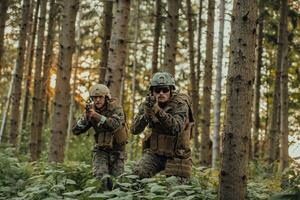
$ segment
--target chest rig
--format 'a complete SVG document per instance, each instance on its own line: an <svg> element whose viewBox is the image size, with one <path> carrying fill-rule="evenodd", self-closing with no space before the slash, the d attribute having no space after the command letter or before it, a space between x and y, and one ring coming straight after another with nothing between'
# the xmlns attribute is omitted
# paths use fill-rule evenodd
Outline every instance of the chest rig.
<svg viewBox="0 0 300 200"><path fill-rule="evenodd" d="M178 105L183 104L187 104L189 108L188 111L188 116L185 122L184 127L181 133L177 135L173 135L169 133L167 129L162 126L158 124L153 124L151 128L152 128L152 132L146 139L144 143L146 148L150 148L156 154L168 157L189 158L191 154L190 140L192 136L192 132L194 124L194 120L191 108L191 102L189 96L182 94L178 93L174 93L171 99L168 103L163 109L166 113L173 115L176 111Z"/></svg>
<svg viewBox="0 0 300 200"><path fill-rule="evenodd" d="M95 131L95 135L94 135L97 146L104 149L115 150L125 150L125 144L127 143L128 137L128 128L126 123L124 119L124 121L120 126L120 127L113 131L108 130L106 127L102 126L98 126L97 124L93 124L94 129ZM100 112L100 114L106 116L107 118L111 117L115 114L114 110L119 108L119 106L117 100L113 98L108 101L106 107L103 111Z"/></svg>

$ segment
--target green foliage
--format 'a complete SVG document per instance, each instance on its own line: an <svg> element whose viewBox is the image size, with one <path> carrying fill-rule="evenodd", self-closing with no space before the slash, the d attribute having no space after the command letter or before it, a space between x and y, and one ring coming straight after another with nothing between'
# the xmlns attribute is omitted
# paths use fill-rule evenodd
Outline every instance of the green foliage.
<svg viewBox="0 0 300 200"><path fill-rule="evenodd" d="M201 199L212 200L217 199L218 184L219 180L218 175L218 171L206 168L193 168L193 174L191 180L185 181L175 177L167 177L163 175L158 175L152 178L139 179L137 176L132 174L132 169L135 163L132 161L127 162L125 169L125 173L113 179L114 186L112 191L104 191L100 182L92 177L91 166L82 162L68 162L64 164L50 164L46 162L30 163L22 158L14 158L14 149L6 147L0 152L0 199L27 200L48 199L76 199L80 200L91 199L158 199ZM280 190L280 181L277 179L271 179L272 175L272 171L266 166L262 166L257 163L252 163L250 169L250 179L248 180L247 195L247 199L252 200L260 200L269 199L271 195ZM287 175L290 177L289 181L288 190L281 194L274 196L275 200L282 197L286 198L295 195L299 195L296 189L300 182L299 171L294 168L287 171Z"/></svg>
<svg viewBox="0 0 300 200"><path fill-rule="evenodd" d="M290 167L284 171L283 177L289 177L282 180L282 185L285 189L283 192L276 194L270 198L272 199L270 200L296 200L300 199L300 165L297 163L292 163Z"/></svg>
<svg viewBox="0 0 300 200"><path fill-rule="evenodd" d="M91 163L92 156L91 151L91 150L93 147L93 132L90 128L89 132L78 136L71 135L69 142L69 148L66 153L66 156L67 160L74 160L87 163Z"/></svg>
<svg viewBox="0 0 300 200"><path fill-rule="evenodd" d="M14 152L12 148L10 148L6 147L6 148L1 149L0 156L0 199L6 199L16 194L17 194L18 191L23 190L25 185L25 181L32 175L32 169L29 163L19 162L19 160L18 159L13 157Z"/></svg>

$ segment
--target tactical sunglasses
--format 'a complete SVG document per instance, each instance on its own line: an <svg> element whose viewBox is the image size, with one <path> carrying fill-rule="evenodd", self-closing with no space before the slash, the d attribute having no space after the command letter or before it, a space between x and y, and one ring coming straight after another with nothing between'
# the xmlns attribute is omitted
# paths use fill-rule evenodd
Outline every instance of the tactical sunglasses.
<svg viewBox="0 0 300 200"><path fill-rule="evenodd" d="M156 93L160 93L162 90L163 93L167 93L171 90L170 89L169 87L156 87L152 89L154 90L153 91Z"/></svg>

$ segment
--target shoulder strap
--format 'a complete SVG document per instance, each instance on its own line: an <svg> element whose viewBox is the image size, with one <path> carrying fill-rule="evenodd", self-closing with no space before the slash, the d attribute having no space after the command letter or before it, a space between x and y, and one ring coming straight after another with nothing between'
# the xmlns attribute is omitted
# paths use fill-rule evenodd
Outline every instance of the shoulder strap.
<svg viewBox="0 0 300 200"><path fill-rule="evenodd" d="M189 122L194 122L194 119L192 109L192 103L191 99L187 94L181 93L174 93L173 101L174 100L176 102L184 102L188 105L189 109Z"/></svg>

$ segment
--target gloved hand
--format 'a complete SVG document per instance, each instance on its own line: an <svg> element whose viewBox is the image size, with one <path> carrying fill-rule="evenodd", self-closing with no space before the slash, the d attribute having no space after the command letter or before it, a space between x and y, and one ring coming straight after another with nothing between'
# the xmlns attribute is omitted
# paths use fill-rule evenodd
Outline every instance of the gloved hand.
<svg viewBox="0 0 300 200"><path fill-rule="evenodd" d="M91 106L88 112L86 112L86 119L90 121L98 122L100 120L101 116L100 114L96 112L94 106Z"/></svg>
<svg viewBox="0 0 300 200"><path fill-rule="evenodd" d="M153 96L150 96L150 95L146 97L145 104L145 114L149 116L154 115L157 113L160 108L159 108L157 99Z"/></svg>

